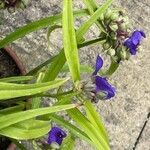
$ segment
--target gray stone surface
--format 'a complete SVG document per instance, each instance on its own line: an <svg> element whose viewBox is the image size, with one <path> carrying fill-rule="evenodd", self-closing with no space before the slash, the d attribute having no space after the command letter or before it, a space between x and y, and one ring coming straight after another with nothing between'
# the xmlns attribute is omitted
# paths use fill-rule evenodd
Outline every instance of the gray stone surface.
<svg viewBox="0 0 150 150"><path fill-rule="evenodd" d="M109 134L111 147L112 150L132 150L139 134L146 119L147 114L150 110L150 50L149 52L150 47L149 43L150 39L149 35L150 27L150 7L149 0L141 1L143 0L115 0L114 5L123 7L128 13L130 17L133 21L134 27L142 29L146 32L147 37L142 46L143 51L139 53L128 61L123 62L117 72L111 77L110 81L116 86L117 90L117 95L110 101L100 101L96 106L101 115L102 116ZM62 44L61 40L62 38L60 29L52 34L51 43L51 48L48 48L46 41L46 29L42 29L14 42L11 46L15 49L17 53L21 58L25 66L29 70L34 67L58 52ZM23 11L15 12L14 14L10 14L6 11L0 11L1 16L2 20L0 22L0 38L2 38L9 33L20 26L27 23L37 19L51 15L61 11L62 5L62 1L58 0L48 1L50 0L32 0L32 1L27 9ZM80 51L81 61L83 63L87 63L93 66L97 53L101 51L100 46L89 46L91 47L84 48ZM150 150L150 121L149 121L136 148L138 150ZM92 150L92 148L84 142L78 141L75 150ZM89 37L97 35L97 28L93 26L87 36ZM78 0L74 2L74 7L80 8L85 6ZM77 24L79 25L80 20Z"/></svg>

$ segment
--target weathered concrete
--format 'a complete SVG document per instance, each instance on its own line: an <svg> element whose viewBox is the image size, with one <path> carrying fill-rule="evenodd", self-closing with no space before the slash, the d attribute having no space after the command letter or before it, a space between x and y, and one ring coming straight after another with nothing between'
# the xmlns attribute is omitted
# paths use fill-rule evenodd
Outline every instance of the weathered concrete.
<svg viewBox="0 0 150 150"><path fill-rule="evenodd" d="M98 110L102 116L106 125L109 135L112 150L132 150L139 134L145 121L150 108L150 100L149 102L150 94L150 53L149 51L150 47L149 43L150 39L149 37L150 25L150 9L149 0L141 1L143 0L115 0L114 5L120 6L127 10L130 17L133 21L134 26L144 30L146 33L147 37L142 45L143 51L139 53L128 61L123 62L117 72L111 77L110 81L116 86L117 90L117 95L113 100L109 101L100 101L97 106ZM21 57L23 62L28 69L29 70L39 64L53 55L57 53L62 44L61 42L61 32L58 30L52 34L52 38L51 42L52 44L49 50L45 41L46 33L46 29L43 29L27 36L22 39L18 40L11 45ZM62 5L62 1L58 0L48 1L50 0L32 0L31 4L26 10L12 14L10 14L6 11L0 11L1 17L3 19L0 23L0 38L4 37L4 36L18 27L31 21L38 19L42 17L51 15L61 11ZM87 63L93 66L97 53L101 51L100 46L91 46L82 49L80 53L82 63ZM137 146L137 150L150 150L150 136L148 132L150 132L150 120L147 125ZM88 150L93 149L85 143L78 142L75 149L78 150ZM92 31L90 30L87 36L95 36L97 33L97 28L92 27ZM84 6L79 0L74 3L74 7L80 8ZM76 24L79 25L80 21Z"/></svg>

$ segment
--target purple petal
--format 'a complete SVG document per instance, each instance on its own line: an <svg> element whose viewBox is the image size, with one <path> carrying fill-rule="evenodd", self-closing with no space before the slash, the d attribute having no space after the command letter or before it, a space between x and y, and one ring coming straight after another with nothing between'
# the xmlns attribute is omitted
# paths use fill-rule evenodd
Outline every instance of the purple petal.
<svg viewBox="0 0 150 150"><path fill-rule="evenodd" d="M125 39L124 45L129 49L131 54L134 55L136 54L137 48L139 45L142 39L142 37L146 37L145 33L141 30L142 31L137 30L133 32L131 36L132 37L129 37L126 41Z"/></svg>
<svg viewBox="0 0 150 150"><path fill-rule="evenodd" d="M146 33L145 35L144 31L141 30L140 32L143 37L146 38Z"/></svg>
<svg viewBox="0 0 150 150"><path fill-rule="evenodd" d="M94 70L93 75L96 75L100 69L101 69L103 65L103 61L101 57L98 55L96 60L95 71Z"/></svg>
<svg viewBox="0 0 150 150"><path fill-rule="evenodd" d="M129 50L131 54L131 55L135 55L137 50L136 51L137 47L137 46L133 44L132 40L131 39L127 39L124 43L124 44Z"/></svg>
<svg viewBox="0 0 150 150"><path fill-rule="evenodd" d="M103 98L105 99L109 99L114 96L116 91L114 87L110 85L106 79L106 78L98 76L96 76L95 80L96 88L96 92L99 92L100 91L106 94L107 95Z"/></svg>
<svg viewBox="0 0 150 150"><path fill-rule="evenodd" d="M50 131L49 132L48 141L47 141L49 144L54 143L52 142L59 144L60 146L62 142L64 137L66 137L66 133L61 129L57 127L52 127Z"/></svg>
<svg viewBox="0 0 150 150"><path fill-rule="evenodd" d="M137 31L134 31L130 39L131 39L134 45L139 45L140 42L143 36L142 35L140 31L136 30Z"/></svg>

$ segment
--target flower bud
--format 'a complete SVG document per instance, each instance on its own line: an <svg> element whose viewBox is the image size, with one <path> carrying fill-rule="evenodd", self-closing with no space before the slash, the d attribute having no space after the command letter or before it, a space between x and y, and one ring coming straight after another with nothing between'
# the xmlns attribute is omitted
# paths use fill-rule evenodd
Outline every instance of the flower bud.
<svg viewBox="0 0 150 150"><path fill-rule="evenodd" d="M140 46L138 46L137 50L138 52L142 52L142 47Z"/></svg>
<svg viewBox="0 0 150 150"><path fill-rule="evenodd" d="M52 142L50 146L54 149L59 149L60 148L59 144L55 143L57 142Z"/></svg>
<svg viewBox="0 0 150 150"><path fill-rule="evenodd" d="M110 48L107 52L108 55L113 56L114 56L116 52L115 51L114 49Z"/></svg>
<svg viewBox="0 0 150 150"><path fill-rule="evenodd" d="M114 23L111 23L109 27L110 27L112 31L117 31L118 27L118 25Z"/></svg>
<svg viewBox="0 0 150 150"><path fill-rule="evenodd" d="M125 49L126 48L122 48L120 51L120 56L122 60L126 60L127 58L127 53Z"/></svg>
<svg viewBox="0 0 150 150"><path fill-rule="evenodd" d="M118 13L113 13L112 15L111 13L110 19L113 20L118 20L116 19L120 16L119 15Z"/></svg>
<svg viewBox="0 0 150 150"><path fill-rule="evenodd" d="M117 36L115 32L111 32L110 35L112 39L116 40L117 38Z"/></svg>
<svg viewBox="0 0 150 150"><path fill-rule="evenodd" d="M105 16L104 14L105 19L110 19L111 15L112 15L112 11L109 9L108 9L105 14Z"/></svg>
<svg viewBox="0 0 150 150"><path fill-rule="evenodd" d="M106 42L104 44L103 42L103 46L102 44L104 50L108 50L111 46L110 43Z"/></svg>

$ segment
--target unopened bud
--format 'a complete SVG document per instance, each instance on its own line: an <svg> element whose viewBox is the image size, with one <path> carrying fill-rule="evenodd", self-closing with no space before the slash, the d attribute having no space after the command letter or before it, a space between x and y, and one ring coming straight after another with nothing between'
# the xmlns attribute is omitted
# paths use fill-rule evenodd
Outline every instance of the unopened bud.
<svg viewBox="0 0 150 150"><path fill-rule="evenodd" d="M111 20L118 20L116 19L120 16L119 15L118 13L113 13L110 17Z"/></svg>
<svg viewBox="0 0 150 150"><path fill-rule="evenodd" d="M112 13L113 12L109 9L108 9L105 14L105 19L109 19L111 17Z"/></svg>
<svg viewBox="0 0 150 150"><path fill-rule="evenodd" d="M52 142L50 146L51 146L51 148L55 149L59 149L60 147L58 143L54 142Z"/></svg>
<svg viewBox="0 0 150 150"><path fill-rule="evenodd" d="M110 48L107 52L108 55L113 56L114 56L116 52L115 51L115 50Z"/></svg>
<svg viewBox="0 0 150 150"><path fill-rule="evenodd" d="M122 60L126 60L127 58L127 53L125 49L124 48L120 50L120 56Z"/></svg>
<svg viewBox="0 0 150 150"><path fill-rule="evenodd" d="M137 50L138 52L142 52L142 50L143 50L141 46L138 46Z"/></svg>
<svg viewBox="0 0 150 150"><path fill-rule="evenodd" d="M117 31L118 27L118 25L113 23L112 24L111 23L109 27L112 29L110 30Z"/></svg>
<svg viewBox="0 0 150 150"><path fill-rule="evenodd" d="M110 43L106 42L104 44L103 42L103 46L102 44L104 50L108 50L111 46Z"/></svg>
<svg viewBox="0 0 150 150"><path fill-rule="evenodd" d="M117 38L117 34L115 32L111 32L110 35L112 39L116 40Z"/></svg>

